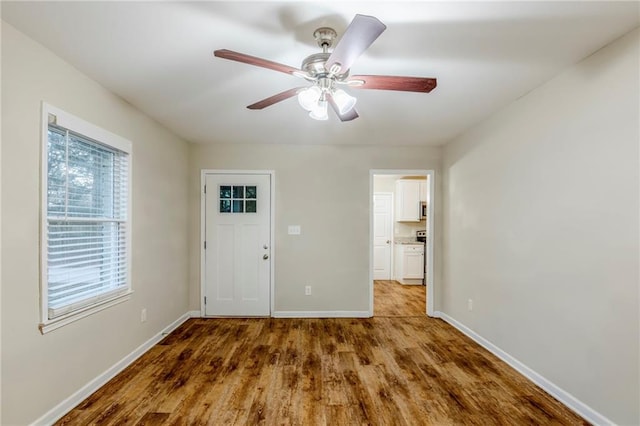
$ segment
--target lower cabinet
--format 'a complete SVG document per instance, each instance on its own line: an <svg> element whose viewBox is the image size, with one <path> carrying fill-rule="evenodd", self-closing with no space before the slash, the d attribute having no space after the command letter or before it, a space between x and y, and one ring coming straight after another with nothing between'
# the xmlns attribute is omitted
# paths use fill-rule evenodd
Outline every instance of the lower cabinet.
<svg viewBox="0 0 640 426"><path fill-rule="evenodd" d="M394 254L394 279L402 284L407 284L414 285L423 283L424 273L424 244L396 244Z"/></svg>

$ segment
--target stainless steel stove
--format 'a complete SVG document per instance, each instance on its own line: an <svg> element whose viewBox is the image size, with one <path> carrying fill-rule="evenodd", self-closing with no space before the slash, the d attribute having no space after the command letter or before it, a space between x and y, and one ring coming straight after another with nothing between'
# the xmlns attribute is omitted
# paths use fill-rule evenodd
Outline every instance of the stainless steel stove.
<svg viewBox="0 0 640 426"><path fill-rule="evenodd" d="M427 256L426 235L427 230L418 230L416 233L416 240L419 242L423 242L424 244L424 252L423 256L424 262L424 270L423 285L426 285L427 263Z"/></svg>

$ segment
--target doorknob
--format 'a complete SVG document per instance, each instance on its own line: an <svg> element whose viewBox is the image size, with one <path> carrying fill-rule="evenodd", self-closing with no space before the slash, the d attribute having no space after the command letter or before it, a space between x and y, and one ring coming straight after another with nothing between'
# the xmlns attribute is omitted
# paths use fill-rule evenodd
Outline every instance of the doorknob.
<svg viewBox="0 0 640 426"><path fill-rule="evenodd" d="M265 260L269 258L270 257L266 254L264 254L263 256L263 260L264 258Z"/></svg>
<svg viewBox="0 0 640 426"><path fill-rule="evenodd" d="M390 242L390 240L387 240L386 243L389 244Z"/></svg>
<svg viewBox="0 0 640 426"><path fill-rule="evenodd" d="M264 249L268 249L268 247L265 243L263 246Z"/></svg>

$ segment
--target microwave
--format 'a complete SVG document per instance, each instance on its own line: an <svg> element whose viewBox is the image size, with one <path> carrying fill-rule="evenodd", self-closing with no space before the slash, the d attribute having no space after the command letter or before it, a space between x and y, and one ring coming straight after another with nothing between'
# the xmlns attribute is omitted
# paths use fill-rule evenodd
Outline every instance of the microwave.
<svg viewBox="0 0 640 426"><path fill-rule="evenodd" d="M427 216L427 203L425 202L421 202L420 205L420 219L422 220L426 220Z"/></svg>

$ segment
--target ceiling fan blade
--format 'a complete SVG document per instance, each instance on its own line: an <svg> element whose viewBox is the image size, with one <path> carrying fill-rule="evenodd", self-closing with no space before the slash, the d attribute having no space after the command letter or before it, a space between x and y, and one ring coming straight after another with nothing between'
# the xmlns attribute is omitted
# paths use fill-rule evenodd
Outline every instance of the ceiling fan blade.
<svg viewBox="0 0 640 426"><path fill-rule="evenodd" d="M260 58L225 49L214 50L214 56L222 58L236 61L277 71L285 73L292 74L295 72L302 72L299 69L286 65Z"/></svg>
<svg viewBox="0 0 640 426"><path fill-rule="evenodd" d="M352 89L367 89L388 90L403 91L428 93L434 89L437 84L437 80L433 78L412 77L398 76L366 75L356 75L350 77L346 82L355 81L363 81L363 84L358 84L348 85Z"/></svg>
<svg viewBox="0 0 640 426"><path fill-rule="evenodd" d="M371 16L357 14L349 25L325 64L326 71L331 71L333 65L340 65L340 70L333 72L340 73L350 69L355 60L373 43L386 28L386 26L376 18Z"/></svg>
<svg viewBox="0 0 640 426"><path fill-rule="evenodd" d="M327 99L333 110L342 122L349 121L351 121L359 117L357 111L353 108L345 114L341 114L338 107L333 98L331 95L327 95Z"/></svg>
<svg viewBox="0 0 640 426"><path fill-rule="evenodd" d="M287 99L292 97L296 95L298 91L304 87L296 87L282 92L247 106L248 109L256 110L260 110Z"/></svg>

